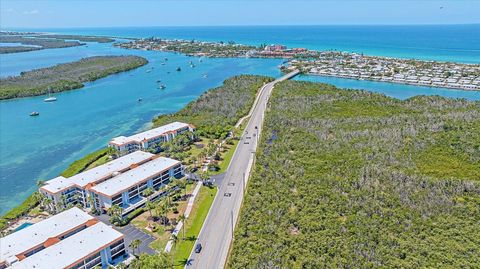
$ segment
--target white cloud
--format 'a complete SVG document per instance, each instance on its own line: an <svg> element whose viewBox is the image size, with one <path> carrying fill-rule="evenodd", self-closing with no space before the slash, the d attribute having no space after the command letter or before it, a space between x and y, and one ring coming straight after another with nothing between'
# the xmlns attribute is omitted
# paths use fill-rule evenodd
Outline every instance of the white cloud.
<svg viewBox="0 0 480 269"><path fill-rule="evenodd" d="M39 13L39 11L37 10L30 10L26 11L21 12L26 15L34 15Z"/></svg>

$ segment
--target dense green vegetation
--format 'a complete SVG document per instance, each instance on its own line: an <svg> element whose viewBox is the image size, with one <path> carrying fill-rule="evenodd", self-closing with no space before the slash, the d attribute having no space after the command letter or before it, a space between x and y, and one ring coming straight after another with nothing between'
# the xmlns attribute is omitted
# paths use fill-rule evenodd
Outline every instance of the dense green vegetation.
<svg viewBox="0 0 480 269"><path fill-rule="evenodd" d="M110 43L114 41L114 39L109 37L95 36L72 35L63 34L38 34L34 35L29 35L38 38L42 38L66 40L77 40L83 42L89 42L106 43Z"/></svg>
<svg viewBox="0 0 480 269"><path fill-rule="evenodd" d="M33 38L28 36L20 35L8 35L0 34L0 43L20 43L26 46L19 46L15 45L3 47L0 47L0 54L5 53L24 52L26 51L37 50L55 48L63 48L68 47L79 46L84 45L77 41L67 41L62 39L48 38Z"/></svg>
<svg viewBox="0 0 480 269"><path fill-rule="evenodd" d="M229 268L478 268L480 264L480 103L436 97L417 97L403 101L363 91L340 90L330 85L288 81L276 86L266 116L256 163L247 191L229 263Z"/></svg>
<svg viewBox="0 0 480 269"><path fill-rule="evenodd" d="M112 148L103 148L99 150L89 154L80 159L75 161L71 164L70 164L68 168L61 173L61 176L66 177L71 177L86 170L90 165L94 163L101 158L106 156L112 153Z"/></svg>
<svg viewBox="0 0 480 269"><path fill-rule="evenodd" d="M82 59L74 62L56 65L51 67L38 69L21 73L20 76L9 77L0 79L0 99L5 99L30 96L42 95L51 92L58 92L75 89L83 87L83 83L96 80L105 77L109 75L126 71L139 67L148 63L146 59L136 56L96 56Z"/></svg>
<svg viewBox="0 0 480 269"><path fill-rule="evenodd" d="M224 138L231 131L238 120L247 114L254 102L257 91L263 84L272 80L271 78L259 76L245 75L241 75L225 80L223 85L217 88L208 91L203 94L196 100L190 103L184 108L178 112L168 115L162 115L153 120L155 126L160 126L175 121L179 121L189 123L195 125L197 129L196 133L200 136L206 136L212 138Z"/></svg>
<svg viewBox="0 0 480 269"><path fill-rule="evenodd" d="M86 36L76 35L45 34L29 33L24 33L18 32L16 33L0 32L0 43L20 43L24 46L15 45L9 46L0 46L0 54L23 52L46 49L61 48L85 45L85 43L81 43L78 41L85 42L91 42L106 43L113 42L114 39L107 37Z"/></svg>
<svg viewBox="0 0 480 269"><path fill-rule="evenodd" d="M7 227L7 222L16 220L18 218L28 213L28 212L39 204L40 199L39 195L32 194L25 200L19 205L9 211L4 215L0 218L0 231L1 231Z"/></svg>

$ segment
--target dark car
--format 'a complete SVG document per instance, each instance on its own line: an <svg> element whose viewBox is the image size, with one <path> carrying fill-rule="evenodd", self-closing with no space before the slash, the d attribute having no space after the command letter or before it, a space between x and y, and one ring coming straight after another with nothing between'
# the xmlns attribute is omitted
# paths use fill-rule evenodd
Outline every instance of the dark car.
<svg viewBox="0 0 480 269"><path fill-rule="evenodd" d="M200 253L202 249L202 246L199 242L195 247L195 253Z"/></svg>

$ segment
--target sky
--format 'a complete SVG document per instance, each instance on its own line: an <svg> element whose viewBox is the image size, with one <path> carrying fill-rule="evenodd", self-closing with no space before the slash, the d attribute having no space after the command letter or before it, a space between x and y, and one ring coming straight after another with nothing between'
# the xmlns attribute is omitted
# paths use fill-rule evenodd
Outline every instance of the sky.
<svg viewBox="0 0 480 269"><path fill-rule="evenodd" d="M181 0L172 1L168 0L136 0L38 0L34 1L16 0L0 0L0 28L4 29L13 28L50 28L95 27L150 26L202 26L239 25L340 25L437 24L461 24L480 23L480 0L319 0L212 0L203 1Z"/></svg>

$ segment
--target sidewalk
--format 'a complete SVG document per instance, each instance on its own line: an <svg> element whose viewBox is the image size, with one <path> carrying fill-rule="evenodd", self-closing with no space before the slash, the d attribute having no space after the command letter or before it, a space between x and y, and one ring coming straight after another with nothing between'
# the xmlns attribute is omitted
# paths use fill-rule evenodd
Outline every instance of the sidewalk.
<svg viewBox="0 0 480 269"><path fill-rule="evenodd" d="M195 199L198 194L201 187L203 183L202 181L199 181L192 194L188 201L187 207L184 213L185 217L188 218L191 212ZM178 236L178 234L181 230L183 226L183 222L181 220L176 226L172 234L173 235ZM164 252L168 253L170 252L173 245L173 241L171 238L167 243Z"/></svg>

